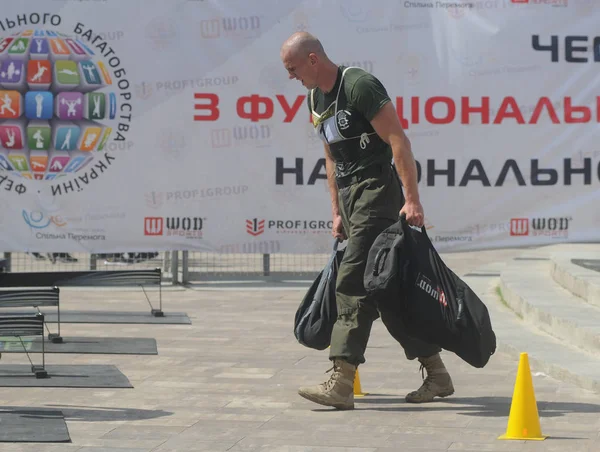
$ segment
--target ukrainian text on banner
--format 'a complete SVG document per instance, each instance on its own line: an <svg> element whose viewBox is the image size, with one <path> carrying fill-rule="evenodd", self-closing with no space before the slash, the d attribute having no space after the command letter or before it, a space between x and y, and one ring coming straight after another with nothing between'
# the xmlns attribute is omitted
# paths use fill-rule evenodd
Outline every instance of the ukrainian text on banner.
<svg viewBox="0 0 600 452"><path fill-rule="evenodd" d="M419 172L419 187L429 233L440 251L599 240L600 154L593 139L600 117L599 85L600 41L596 28L600 15L591 0L554 0L457 0L453 2L269 1L83 1L47 2L41 0L6 4L0 16L0 251L79 251L102 252L184 249L230 252L328 252L330 248L331 208L325 177L323 148L310 123L304 87L289 78L279 59L279 46L293 31L306 30L318 35L334 63L361 67L377 76L385 85L412 145ZM349 120L341 112L337 121Z"/></svg>

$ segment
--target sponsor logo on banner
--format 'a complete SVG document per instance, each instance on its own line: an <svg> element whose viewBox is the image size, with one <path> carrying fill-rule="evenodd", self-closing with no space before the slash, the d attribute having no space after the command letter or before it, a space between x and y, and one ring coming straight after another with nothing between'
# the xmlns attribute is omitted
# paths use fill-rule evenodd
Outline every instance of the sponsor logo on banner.
<svg viewBox="0 0 600 452"><path fill-rule="evenodd" d="M510 236L547 236L557 238L564 238L568 237L568 230L573 217L549 217L545 218L512 218L510 221Z"/></svg>
<svg viewBox="0 0 600 452"><path fill-rule="evenodd" d="M144 217L144 236L178 236L193 239L201 239L203 236L203 229L206 218L198 217Z"/></svg>
<svg viewBox="0 0 600 452"><path fill-rule="evenodd" d="M149 236L163 236L163 226L164 222L162 217L144 217L144 235Z"/></svg>
<svg viewBox="0 0 600 452"><path fill-rule="evenodd" d="M82 191L109 171L116 158L110 151L122 147L128 148L133 144L126 140L132 116L131 90L125 63L108 41L123 38L123 32L99 32L89 28L82 22L70 18L66 23L60 15L34 12L0 19L0 161L6 172L0 176L0 183L7 192L22 194L31 189L41 192L48 189L54 197Z"/></svg>
<svg viewBox="0 0 600 452"><path fill-rule="evenodd" d="M498 76L505 76L508 74L517 74L540 71L542 67L538 64L515 64L511 62L501 61L497 55L487 47L482 47L476 42L463 42L460 46L449 45L450 54L454 60L466 68L468 75L476 77L497 75Z"/></svg>
<svg viewBox="0 0 600 452"><path fill-rule="evenodd" d="M366 2L362 0L345 0L340 3L340 9L342 16L351 24L356 26L356 31L358 34L373 33L380 33L401 32L419 29L430 28L430 23L425 21L418 23L401 23L397 21L389 21L390 14L383 2Z"/></svg>
<svg viewBox="0 0 600 452"><path fill-rule="evenodd" d="M136 84L135 87L135 92L137 97L144 100L149 98L152 96L153 90L153 86L151 83L145 82L141 82L140 84Z"/></svg>
<svg viewBox="0 0 600 452"><path fill-rule="evenodd" d="M228 148L232 146L232 134L230 129L224 128L218 129L211 129L211 144L213 148Z"/></svg>
<svg viewBox="0 0 600 452"><path fill-rule="evenodd" d="M271 134L272 136L272 129L270 125L264 124L259 125L249 125L235 126L231 128L210 129L210 140L213 148L225 148L241 146L251 146L259 148L270 147L272 143Z"/></svg>
<svg viewBox="0 0 600 452"><path fill-rule="evenodd" d="M472 230L467 228L466 230L462 231L453 231L448 233L440 232L434 234L428 233L429 236L432 243L444 242L445 243L468 242L472 242L474 235ZM435 229L435 226L425 219L425 225L426 230L430 230Z"/></svg>
<svg viewBox="0 0 600 452"><path fill-rule="evenodd" d="M109 219L125 218L125 214L120 212L114 212L81 216L64 217L59 215L50 215L40 211L33 211L22 209L22 216L25 223L35 233L34 237L39 240L63 240L86 241L102 241L106 240L105 232L104 228L79 227L78 224L98 221L99 222L105 222ZM44 230L50 230L54 228L58 228L58 232L47 232ZM69 227L69 232L62 232L61 229Z"/></svg>
<svg viewBox="0 0 600 452"><path fill-rule="evenodd" d="M63 220L60 216L54 215L46 215L42 212L38 211L29 211L24 209L22 211L22 215L25 222L28 226L34 229L44 229L52 224L58 227L63 227L67 225L67 222Z"/></svg>
<svg viewBox="0 0 600 452"><path fill-rule="evenodd" d="M178 27L173 20L165 17L157 17L150 21L145 27L146 35L154 49L159 51L164 50L171 46L175 41L178 36Z"/></svg>
<svg viewBox="0 0 600 452"><path fill-rule="evenodd" d="M246 220L246 232L252 236L256 236L260 235L264 232L265 228L265 221L266 220L262 219L255 218L251 220Z"/></svg>
<svg viewBox="0 0 600 452"><path fill-rule="evenodd" d="M424 65L424 56L415 54L404 54L396 57L396 62L400 68L400 70L403 75L403 79L411 85L415 85L419 83L423 74Z"/></svg>
<svg viewBox="0 0 600 452"><path fill-rule="evenodd" d="M526 218L512 218L510 221L510 236L525 236L529 235L529 220Z"/></svg>
<svg viewBox="0 0 600 452"><path fill-rule="evenodd" d="M333 221L315 220L279 220L254 218L246 220L246 232L254 237L262 234L267 231L272 231L278 234L311 234L330 233L333 226Z"/></svg>
<svg viewBox="0 0 600 452"><path fill-rule="evenodd" d="M167 133L163 130L159 132L157 139L160 149L172 158L177 159L180 155L181 151L185 149L186 141L183 132L178 132L170 129Z"/></svg>
<svg viewBox="0 0 600 452"><path fill-rule="evenodd" d="M446 10L451 17L459 18L465 15L465 12L475 8L477 2L482 2L482 0L471 0L433 1L416 0L416 1L407 0L403 2L404 8L417 9L421 8L428 9L438 9ZM494 3L491 1L487 3Z"/></svg>
<svg viewBox="0 0 600 452"><path fill-rule="evenodd" d="M385 18L386 13L385 8L381 3L375 2L365 2L361 0L345 0L340 3L340 8L342 15L348 22L355 23L364 23L373 20L380 20Z"/></svg>
<svg viewBox="0 0 600 452"><path fill-rule="evenodd" d="M510 221L505 222L478 224L472 225L464 229L470 232L473 237L480 236L491 236L499 234L503 235L508 233L510 229Z"/></svg>
<svg viewBox="0 0 600 452"><path fill-rule="evenodd" d="M235 17L221 17L205 20L201 20L199 24L200 33L200 37L204 39L233 38L254 38L260 36L261 32L261 18L258 16L239 16Z"/></svg>
<svg viewBox="0 0 600 452"><path fill-rule="evenodd" d="M147 81L143 81L135 85L134 89L136 96L140 99L145 100L149 99L155 95L159 95L163 94L169 96L178 94L188 89L194 89L203 88L212 89L222 87L229 87L235 85L239 80L238 76L232 75L222 75L224 76L202 77L194 79L173 79L151 82Z"/></svg>
<svg viewBox="0 0 600 452"><path fill-rule="evenodd" d="M186 203L190 201L198 201L210 199L218 199L226 197L237 196L243 195L247 192L249 187L246 185L232 185L228 186L224 186L208 187L184 190L178 190L162 192L156 191L149 192L145 194L145 202L146 206L155 209L161 208L163 205L180 204Z"/></svg>

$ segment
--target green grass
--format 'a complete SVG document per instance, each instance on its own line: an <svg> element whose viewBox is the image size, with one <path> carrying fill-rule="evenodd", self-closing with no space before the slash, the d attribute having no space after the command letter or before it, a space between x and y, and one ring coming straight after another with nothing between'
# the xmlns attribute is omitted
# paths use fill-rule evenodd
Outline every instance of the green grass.
<svg viewBox="0 0 600 452"><path fill-rule="evenodd" d="M500 286L496 286L496 292L501 302L505 307L514 312L517 317L522 320L523 320L523 315L513 310L506 300L504 298Z"/></svg>

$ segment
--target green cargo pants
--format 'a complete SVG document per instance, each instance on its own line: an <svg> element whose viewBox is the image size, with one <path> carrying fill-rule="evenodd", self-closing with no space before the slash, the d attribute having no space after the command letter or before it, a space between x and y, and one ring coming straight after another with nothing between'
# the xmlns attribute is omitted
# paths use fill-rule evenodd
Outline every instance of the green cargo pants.
<svg viewBox="0 0 600 452"><path fill-rule="evenodd" d="M336 294L338 317L333 327L330 350L330 359L340 358L352 364L358 365L365 362L364 356L373 323L379 316L389 332L401 345L404 349L406 357L410 360L420 357L429 357L441 351L438 346L429 344L408 336L404 330L402 320L395 314L385 308L385 303L379 303L366 293L363 281L368 253L377 236L385 229L398 221L404 199L398 176L392 166L383 164L364 171L364 177L355 177L351 181L338 181L338 199L344 230L348 238L346 249L338 271L336 283Z"/></svg>

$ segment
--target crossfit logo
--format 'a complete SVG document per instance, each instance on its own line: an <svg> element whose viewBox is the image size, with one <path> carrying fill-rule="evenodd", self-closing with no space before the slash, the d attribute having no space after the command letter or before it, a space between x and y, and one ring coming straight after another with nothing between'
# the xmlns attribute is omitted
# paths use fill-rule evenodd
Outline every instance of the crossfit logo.
<svg viewBox="0 0 600 452"><path fill-rule="evenodd" d="M416 286L418 287L437 301L438 301L441 306L446 307L448 306L446 296L443 290L439 286L434 288L432 282L426 277L423 274L419 273L416 282Z"/></svg>
<svg viewBox="0 0 600 452"><path fill-rule="evenodd" d="M529 233L529 220L526 218L512 218L510 222L510 236L527 236Z"/></svg>
<svg viewBox="0 0 600 452"><path fill-rule="evenodd" d="M264 219L260 220L257 218L255 218L250 220L246 220L246 232L252 236L256 236L260 235L264 232L265 228L265 221Z"/></svg>
<svg viewBox="0 0 600 452"><path fill-rule="evenodd" d="M159 236L163 235L163 217L145 217L144 222L144 235L149 236Z"/></svg>

